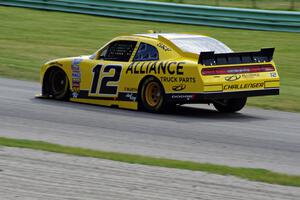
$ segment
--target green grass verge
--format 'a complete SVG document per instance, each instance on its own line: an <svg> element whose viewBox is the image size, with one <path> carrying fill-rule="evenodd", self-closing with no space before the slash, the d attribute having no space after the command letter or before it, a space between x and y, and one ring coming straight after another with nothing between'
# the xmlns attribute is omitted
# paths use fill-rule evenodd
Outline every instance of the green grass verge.
<svg viewBox="0 0 300 200"><path fill-rule="evenodd" d="M292 186L300 187L300 176L289 175L278 173L263 169L232 167L221 165L212 164L204 163L200 163L188 161L184 161L146 156L112 152L101 151L82 148L65 146L61 145L38 141L15 139L0 137L0 146L4 146L13 147L23 148L46 151L51 152L68 154L72 155L89 157L98 158L134 164L139 164L151 166L156 166L170 168L182 169L196 171L202 171L215 174L224 175L230 175L249 180L281 185Z"/></svg>
<svg viewBox="0 0 300 200"><path fill-rule="evenodd" d="M275 60L278 65L279 72L281 77L281 96L261 97L250 98L249 105L291 111L296 111L300 112L300 83L299 79L300 69L299 65L300 61L299 57L300 47L300 33L294 33L273 32L218 28L203 26L198 26L130 20L99 17L86 15L44 11L0 6L0 17L1 21L0 38L0 76L10 77L20 79L35 80L39 80L39 69L42 63L55 58L88 54L92 54L105 43L116 36L137 33L143 33L150 29L166 32L191 33L202 34L217 38L225 43L236 51L248 51L257 50L263 47L276 47Z"/></svg>

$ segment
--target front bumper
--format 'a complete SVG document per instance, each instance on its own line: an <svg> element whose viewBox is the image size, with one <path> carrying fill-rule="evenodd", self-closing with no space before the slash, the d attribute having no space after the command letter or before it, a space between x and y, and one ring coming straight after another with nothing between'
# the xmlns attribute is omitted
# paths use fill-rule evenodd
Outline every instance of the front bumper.
<svg viewBox="0 0 300 200"><path fill-rule="evenodd" d="M257 90L244 91L226 92L213 92L193 93L170 93L166 94L166 100L170 102L182 103L207 103L211 102L215 100L225 99L236 98L240 98L256 96L278 95L279 95L279 88L267 88L269 89Z"/></svg>

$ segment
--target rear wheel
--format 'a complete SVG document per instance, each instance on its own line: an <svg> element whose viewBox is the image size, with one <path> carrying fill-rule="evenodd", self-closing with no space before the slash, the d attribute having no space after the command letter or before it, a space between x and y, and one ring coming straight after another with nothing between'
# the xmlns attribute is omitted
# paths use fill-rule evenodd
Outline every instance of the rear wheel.
<svg viewBox="0 0 300 200"><path fill-rule="evenodd" d="M65 72L60 69L56 69L52 71L51 72L49 78L49 93L54 99L61 100L65 100L69 98L69 82Z"/></svg>
<svg viewBox="0 0 300 200"><path fill-rule="evenodd" d="M220 112L227 113L233 113L239 111L245 106L247 99L248 98L235 98L231 99L226 99L214 102L213 104L216 109Z"/></svg>
<svg viewBox="0 0 300 200"><path fill-rule="evenodd" d="M141 91L140 102L143 108L150 112L160 112L164 110L165 106L165 93L162 85L157 79L153 77L148 77L142 84Z"/></svg>

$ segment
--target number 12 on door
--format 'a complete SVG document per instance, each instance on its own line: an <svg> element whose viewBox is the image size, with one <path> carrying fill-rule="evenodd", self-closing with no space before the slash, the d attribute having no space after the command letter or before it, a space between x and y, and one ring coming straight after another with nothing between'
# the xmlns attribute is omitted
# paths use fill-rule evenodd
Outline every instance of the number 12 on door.
<svg viewBox="0 0 300 200"><path fill-rule="evenodd" d="M122 65L107 65L105 66L101 64L99 64L94 67L92 71L93 73L93 78L90 93L91 94L98 95L96 94L103 95L116 95L118 90L118 85L117 85L120 79L122 69ZM102 75L101 79L100 77L101 73ZM112 71L114 72L112 74L111 70Z"/></svg>

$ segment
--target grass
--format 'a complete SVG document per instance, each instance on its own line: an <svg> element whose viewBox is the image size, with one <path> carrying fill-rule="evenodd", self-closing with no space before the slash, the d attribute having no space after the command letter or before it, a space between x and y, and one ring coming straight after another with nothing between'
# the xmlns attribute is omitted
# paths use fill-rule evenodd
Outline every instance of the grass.
<svg viewBox="0 0 300 200"><path fill-rule="evenodd" d="M169 2L174 3L195 4L201 5L218 6L231 7L248 8L262 9L277 10L290 10L299 11L300 9L300 0L271 0L273 1L267 0L148 0L146 1L150 1Z"/></svg>
<svg viewBox="0 0 300 200"><path fill-rule="evenodd" d="M294 33L255 31L235 29L218 28L203 26L198 26L130 20L100 17L86 15L65 13L61 12L50 12L35 10L0 6L0 17L1 21L0 36L0 76L22 79L38 81L39 77L39 69L42 63L55 58L88 54L92 54L105 43L116 36L137 33L143 33L150 29L165 32L194 33L208 35L222 41L232 48L237 51L246 51L257 50L263 47L276 47L275 58L281 78L281 96L261 97L250 98L249 105L282 110L300 112L300 69L299 65L300 61L299 55L300 49L300 33Z"/></svg>
<svg viewBox="0 0 300 200"><path fill-rule="evenodd" d="M152 166L156 166L170 168L182 169L196 171L201 171L215 174L224 175L230 175L249 180L281 185L292 186L300 187L300 176L289 175L278 173L263 169L248 168L232 167L221 165L202 163L161 158L121 153L101 151L74 147L65 146L39 141L15 139L0 137L0 146L14 147L45 151L80 156L97 158L110 160L117 161L134 164L138 164Z"/></svg>

